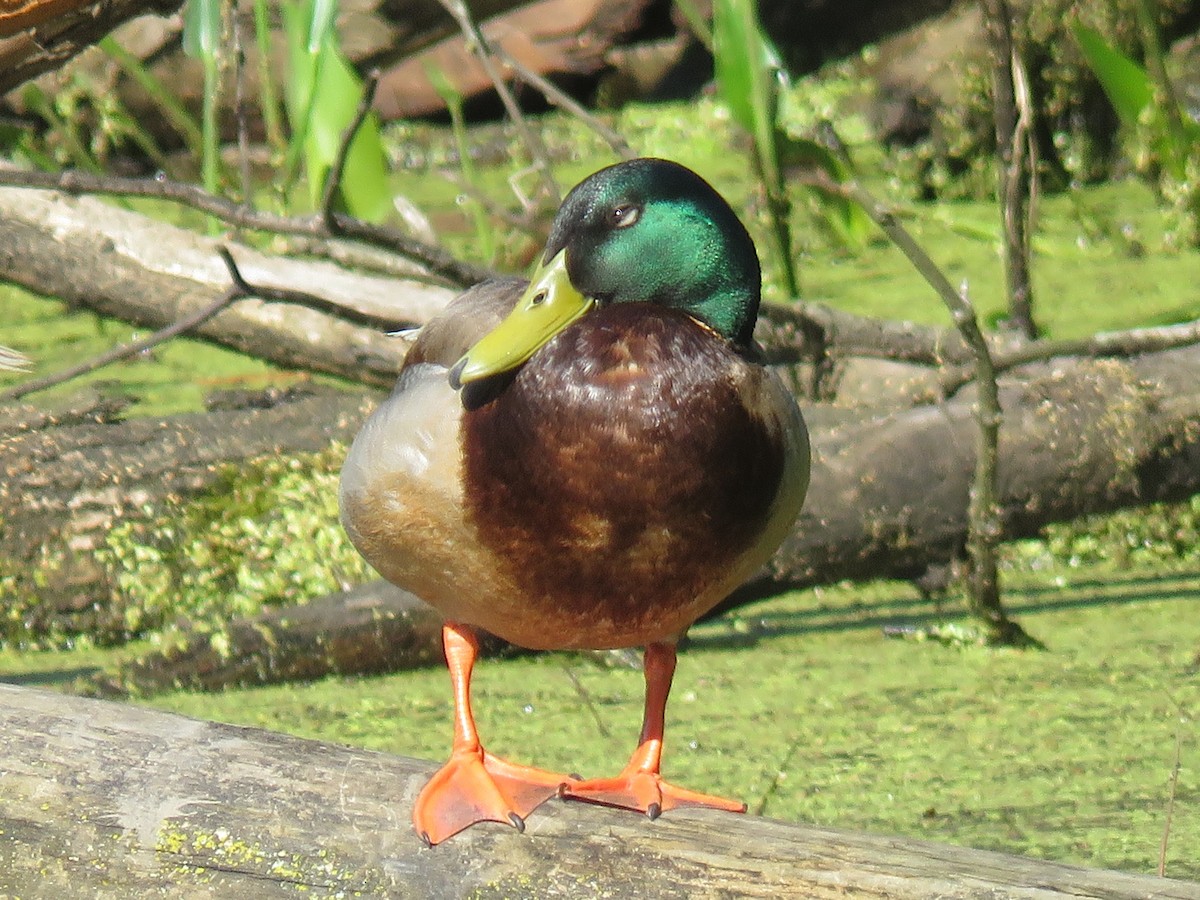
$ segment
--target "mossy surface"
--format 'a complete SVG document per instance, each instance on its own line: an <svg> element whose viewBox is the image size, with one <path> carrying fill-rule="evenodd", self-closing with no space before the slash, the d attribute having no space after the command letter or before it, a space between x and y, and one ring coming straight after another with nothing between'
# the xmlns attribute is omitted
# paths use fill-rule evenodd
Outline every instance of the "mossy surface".
<svg viewBox="0 0 1200 900"><path fill-rule="evenodd" d="M126 628L130 635L144 635L182 615L190 622L215 628L235 617L253 616L266 606L294 603L342 589L370 577L369 569L350 544L337 519L337 480L346 447L335 444L322 453L263 459L238 467L226 466L217 482L198 496L159 509L150 520L118 524L97 556L112 576L125 611Z"/></svg>

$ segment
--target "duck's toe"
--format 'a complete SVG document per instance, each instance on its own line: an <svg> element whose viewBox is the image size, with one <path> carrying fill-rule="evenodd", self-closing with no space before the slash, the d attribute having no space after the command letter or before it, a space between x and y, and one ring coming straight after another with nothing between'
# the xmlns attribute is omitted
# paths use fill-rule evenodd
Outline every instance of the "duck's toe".
<svg viewBox="0 0 1200 900"><path fill-rule="evenodd" d="M456 750L448 761L423 788L413 809L413 824L418 835L430 846L437 844L478 822L493 821L511 825L523 831L525 818L542 803L558 794L561 786L571 780L566 776L514 764L481 750Z"/></svg>

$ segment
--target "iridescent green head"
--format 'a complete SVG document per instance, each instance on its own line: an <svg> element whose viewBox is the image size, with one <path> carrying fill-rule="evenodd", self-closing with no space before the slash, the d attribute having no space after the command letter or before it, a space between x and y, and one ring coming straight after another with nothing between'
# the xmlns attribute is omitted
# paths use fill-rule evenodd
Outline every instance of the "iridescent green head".
<svg viewBox="0 0 1200 900"><path fill-rule="evenodd" d="M596 304L646 302L682 309L736 345L750 344L760 299L760 268L754 244L737 216L721 196L696 173L671 161L645 158L622 163L597 172L571 190L556 215L541 263L527 290L508 318L472 348L453 369L452 381L463 383L516 367L526 361L538 348Z"/></svg>

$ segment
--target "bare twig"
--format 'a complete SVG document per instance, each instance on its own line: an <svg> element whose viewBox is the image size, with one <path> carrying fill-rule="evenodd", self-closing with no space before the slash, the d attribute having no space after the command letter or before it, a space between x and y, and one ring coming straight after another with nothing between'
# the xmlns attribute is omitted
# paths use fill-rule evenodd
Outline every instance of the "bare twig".
<svg viewBox="0 0 1200 900"><path fill-rule="evenodd" d="M21 383L0 393L0 402L16 400L28 395L54 387L111 364L137 355L199 326L226 308L236 300L252 295L256 292L244 281L227 248L221 246L218 250L230 273L232 284L216 301L192 314L165 327L144 338L119 346L76 365L47 376Z"/></svg>
<svg viewBox="0 0 1200 900"><path fill-rule="evenodd" d="M1200 343L1200 320L1175 325L1126 330L1117 332L1102 332L1085 338L1052 340L1044 339L1015 347L993 350L994 368L997 374L1028 363L1068 356L1105 357L1125 357L1161 351ZM943 389L948 395L974 378L976 373L969 367L961 366L946 370L942 378Z"/></svg>
<svg viewBox="0 0 1200 900"><path fill-rule="evenodd" d="M544 241L548 229L549 217L547 217L539 232L538 219L538 211L537 207L523 208L520 214L495 201L484 192L466 180L458 172L447 170L442 173L460 192L468 196L481 207L488 216L513 228Z"/></svg>
<svg viewBox="0 0 1200 900"><path fill-rule="evenodd" d="M859 204L872 220L905 255L914 267L934 290L949 309L954 310L962 306L962 298L940 269L901 223L893 210L881 203L855 180L836 181L822 170L815 170L804 175L800 182Z"/></svg>
<svg viewBox="0 0 1200 900"><path fill-rule="evenodd" d="M1032 287L1029 268L1029 211L1027 203L1036 191L1036 147L1032 137L1032 104L1029 99L1027 76L1013 37L1011 8L1007 0L984 0L983 6L992 61L992 86L995 132L997 144L997 189L1004 229L1004 256L1011 323L1029 340L1037 336L1033 315Z"/></svg>
<svg viewBox="0 0 1200 900"><path fill-rule="evenodd" d="M526 66L502 47L497 45L495 51L522 81L542 93L548 102L570 114L590 128L609 144L610 148L623 160L635 158L637 154L620 133L606 124L550 81Z"/></svg>
<svg viewBox="0 0 1200 900"><path fill-rule="evenodd" d="M1175 740L1174 759L1169 782L1169 788L1163 834L1161 840L1157 873L1160 878L1166 877L1166 865L1167 853L1172 825L1177 788L1181 767L1181 753L1183 733L1183 726L1187 719L1186 712L1178 702L1169 697L1179 711Z"/></svg>
<svg viewBox="0 0 1200 900"><path fill-rule="evenodd" d="M368 73L363 84L363 91L354 115L341 137L338 149L325 181L320 208L323 220L331 232L337 233L338 227L334 212L334 202L343 178L350 148L357 133L371 110L381 74L379 69L375 68Z"/></svg>
<svg viewBox="0 0 1200 900"><path fill-rule="evenodd" d="M92 174L75 171L56 173L0 166L0 186L56 190L75 195L137 196L174 202L213 216L230 225L278 234L298 235L313 238L348 238L388 250L421 263L433 273L456 285L470 285L494 276L491 270L460 261L444 250L421 242L393 228L366 222L342 213L333 213L336 232L332 231L322 215L298 217L277 215L241 205L208 193L196 185L164 179L145 179Z"/></svg>
<svg viewBox="0 0 1200 900"><path fill-rule="evenodd" d="M30 394L51 388L118 361L132 357L200 326L238 300L252 297L302 305L327 311L333 311L352 320L366 320L365 324L385 328L392 323L346 309L309 293L280 287L251 285L243 277L229 249L221 245L217 250L229 273L231 285L211 304L143 338L118 347L69 368L45 377L24 382L0 393L0 402L15 400Z"/></svg>
<svg viewBox="0 0 1200 900"><path fill-rule="evenodd" d="M979 392L974 414L978 425L976 436L976 467L970 496L967 547L971 562L969 594L973 612L987 624L992 642L1024 644L1036 643L1005 614L1000 598L996 553L1002 531L997 500L996 465L999 428L1002 418L995 370L989 345L981 330L965 286L960 292L953 289L947 278L892 212L855 181L836 182L825 173L818 172L809 177L823 189L848 198L859 204L905 255L941 298L974 358L974 370Z"/></svg>
<svg viewBox="0 0 1200 900"><path fill-rule="evenodd" d="M574 688L581 704L585 707L595 723L597 731L602 738L610 739L612 735L600 715L593 697L571 667L571 661L564 659L561 663L562 670Z"/></svg>
<svg viewBox="0 0 1200 900"><path fill-rule="evenodd" d="M476 54L493 84L508 114L516 126L541 182L543 194L556 201L561 200L561 192L553 176L549 161L549 155L540 137L529 124L495 64L496 51L476 23L462 0L439 0L442 6L456 21L466 40L467 46Z"/></svg>

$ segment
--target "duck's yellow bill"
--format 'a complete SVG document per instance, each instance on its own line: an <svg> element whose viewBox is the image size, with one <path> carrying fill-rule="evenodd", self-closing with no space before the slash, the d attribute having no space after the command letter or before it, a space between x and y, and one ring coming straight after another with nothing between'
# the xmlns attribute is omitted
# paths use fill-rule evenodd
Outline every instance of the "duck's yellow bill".
<svg viewBox="0 0 1200 900"><path fill-rule="evenodd" d="M572 285L567 273L565 249L536 270L528 287L507 317L473 346L452 368L449 379L455 389L469 382L511 370L524 363L543 345L590 309L595 302L584 296Z"/></svg>

